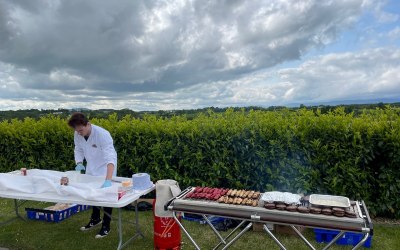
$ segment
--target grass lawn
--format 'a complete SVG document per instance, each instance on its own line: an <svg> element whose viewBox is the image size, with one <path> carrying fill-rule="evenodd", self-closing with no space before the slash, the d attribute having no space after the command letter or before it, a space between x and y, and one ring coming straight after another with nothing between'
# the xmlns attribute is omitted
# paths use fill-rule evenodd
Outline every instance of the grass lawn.
<svg viewBox="0 0 400 250"><path fill-rule="evenodd" d="M65 249L116 249L118 242L117 223L112 222L111 231L110 235L102 239L94 239L98 229L87 232L82 232L78 229L87 222L91 212L90 210L72 216L64 221L57 223L17 219L8 224L0 226L0 248L19 249L27 250L32 249L56 249L60 250ZM372 242L372 249L388 250L391 249L400 249L400 225L393 225L382 224L376 225ZM243 235L241 239L233 244L230 249L280 249L265 232L258 232L250 231ZM139 238L128 244L124 249L153 249L153 218L151 210L150 212L140 212L139 222L145 238ZM212 249L218 242L216 237L208 226L183 220L185 226L202 249ZM298 236L278 235L277 236L287 249L309 249ZM15 216L12 200L0 198L0 221L4 221ZM310 240L313 245L319 249L323 248L325 244L316 244L313 231L310 228L305 233L306 238ZM182 231L183 249L195 249L183 232ZM24 205L27 207L45 207L53 204L50 203L29 202ZM134 211L123 210L123 216L124 220L130 220L134 219ZM125 235L133 234L132 225L126 223L123 229ZM329 249L352 249L348 246L339 246L335 245ZM26 213L22 207L20 210L22 214ZM117 212L114 208L114 217L116 218ZM229 232L223 232L224 236Z"/></svg>

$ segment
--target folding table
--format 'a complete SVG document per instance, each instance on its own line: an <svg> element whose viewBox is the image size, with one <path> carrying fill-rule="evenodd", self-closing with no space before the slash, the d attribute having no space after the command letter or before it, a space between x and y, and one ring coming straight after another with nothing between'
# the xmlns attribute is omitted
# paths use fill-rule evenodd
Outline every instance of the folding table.
<svg viewBox="0 0 400 250"><path fill-rule="evenodd" d="M118 209L118 227L119 241L117 249L121 249L134 239L140 236L144 237L143 234L140 230L139 225L138 209L137 206L137 202L140 197L149 193L155 189L155 185L153 185L149 188L144 190L134 190L126 194L120 199L116 202L106 202L94 201L82 199L75 197L71 197L59 195L54 193L39 193L35 194L6 190L8 191L0 190L0 197L5 198L14 199L14 203L16 216L23 219L19 212L19 207L27 201L38 201L45 202L64 203L68 203L86 205L102 207L110 207ZM122 226L122 213L121 209L132 203L135 205L135 234L124 242L123 243ZM118 177L114 177L113 180L115 182L120 182L124 181L131 180L131 178ZM9 221L5 222L8 223Z"/></svg>

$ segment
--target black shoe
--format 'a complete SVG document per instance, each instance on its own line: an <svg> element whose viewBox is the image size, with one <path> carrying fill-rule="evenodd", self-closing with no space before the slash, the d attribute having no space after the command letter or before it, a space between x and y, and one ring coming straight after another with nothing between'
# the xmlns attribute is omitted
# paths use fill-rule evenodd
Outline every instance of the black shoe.
<svg viewBox="0 0 400 250"><path fill-rule="evenodd" d="M103 225L101 229L97 235L94 237L97 239L105 237L109 234L110 230L110 227L105 226Z"/></svg>
<svg viewBox="0 0 400 250"><path fill-rule="evenodd" d="M101 224L102 222L102 220L100 219L96 219L98 220L91 219L89 223L87 225L80 228L81 231L86 231L92 229L92 228L97 226Z"/></svg>

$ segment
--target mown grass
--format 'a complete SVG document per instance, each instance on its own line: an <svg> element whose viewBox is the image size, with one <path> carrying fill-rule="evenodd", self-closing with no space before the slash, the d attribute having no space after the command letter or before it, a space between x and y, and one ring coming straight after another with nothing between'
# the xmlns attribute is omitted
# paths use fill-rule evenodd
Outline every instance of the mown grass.
<svg viewBox="0 0 400 250"><path fill-rule="evenodd" d="M0 247L25 250L38 249L57 249L61 250L66 249L116 249L118 242L117 226L116 219L113 220L110 236L102 239L94 239L97 230L82 233L79 228L86 223L90 215L90 211L86 211L77 214L59 223L54 223L30 220L25 220L17 219L8 224L0 226ZM372 243L372 249L400 249L400 225L376 225ZM280 249L265 232L258 232L250 231L243 235L241 239L233 244L230 249ZM153 249L153 216L151 211L140 212L139 220L144 237L136 239L128 245L125 249ZM212 249L218 242L216 237L208 226L202 225L184 220L183 223L196 241L202 249ZM276 236L280 239L287 249L309 249L297 236L279 234ZM15 216L12 200L0 198L0 220L4 221ZM317 244L314 239L314 232L309 228L304 235L319 249L323 248L325 244ZM182 233L183 249L195 249L188 238ZM123 210L123 217L124 221L134 219L134 211ZM23 206L30 207L44 207L51 204L36 202L29 202ZM126 223L123 231L125 235L133 233L132 225ZM351 246L339 246L335 245L330 249L351 249ZM20 208L21 214L25 213L24 209ZM114 216L117 217L117 211L114 209ZM229 232L223 232L224 236Z"/></svg>

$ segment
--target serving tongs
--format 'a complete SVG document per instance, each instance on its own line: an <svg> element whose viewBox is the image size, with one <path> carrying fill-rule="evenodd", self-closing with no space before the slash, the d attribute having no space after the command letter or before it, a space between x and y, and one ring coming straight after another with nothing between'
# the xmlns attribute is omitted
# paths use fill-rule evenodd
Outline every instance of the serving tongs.
<svg viewBox="0 0 400 250"><path fill-rule="evenodd" d="M164 206L164 210L167 211L169 206L170 206L170 205L175 199L179 199L183 197L187 194L193 190L193 187L189 187L187 188L181 192L181 193L167 201L165 205Z"/></svg>

